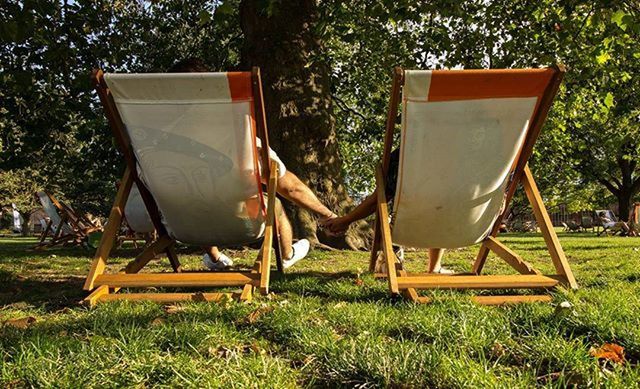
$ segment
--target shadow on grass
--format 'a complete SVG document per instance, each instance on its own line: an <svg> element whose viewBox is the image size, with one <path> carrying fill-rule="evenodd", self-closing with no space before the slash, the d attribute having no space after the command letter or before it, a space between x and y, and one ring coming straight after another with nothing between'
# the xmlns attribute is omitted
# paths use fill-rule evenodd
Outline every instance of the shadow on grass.
<svg viewBox="0 0 640 389"><path fill-rule="evenodd" d="M43 279L27 278L4 271L0 271L0 283L2 283L2 291L0 294L0 306L6 306L10 305L19 306L35 306L42 308L46 311L55 311L67 307L77 306L79 301L87 294L83 289L84 277L70 275L60 276L56 276L51 279Z"/></svg>

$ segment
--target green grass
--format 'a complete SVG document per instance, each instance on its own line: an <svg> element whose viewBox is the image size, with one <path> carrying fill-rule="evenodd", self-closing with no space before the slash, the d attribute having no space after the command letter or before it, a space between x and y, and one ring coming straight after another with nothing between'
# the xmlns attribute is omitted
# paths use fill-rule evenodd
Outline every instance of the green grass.
<svg viewBox="0 0 640 389"><path fill-rule="evenodd" d="M155 303L110 303L89 309L76 304L86 295L81 288L93 252L80 248L30 252L31 238L0 238L0 321L31 316L37 320L27 328L0 327L0 387L124 387L157 386L228 387L390 386L397 387L551 387L575 386L640 387L640 238L598 238L588 234L561 234L560 238L581 288L578 292L555 291L553 304L525 304L508 307L482 307L469 302L469 292L436 292L436 303L420 306L389 299L385 283L366 274L368 252L312 252L309 259L296 266L285 278L275 275L271 285L275 295L257 298L251 303L184 303L174 314ZM554 271L539 234L505 235L502 240L545 273ZM628 362L623 365L598 362L588 351L607 342L623 345ZM447 252L444 264L458 271L469 270L477 248ZM408 252L406 263L411 272L424 268L424 252ZM112 269L119 270L136 251L131 249L116 251ZM509 269L493 256L488 260L487 273L505 273ZM256 251L231 252L240 264L250 264ZM199 268L199 254L183 254L181 258L187 268ZM556 314L555 305L568 300L574 305L569 315ZM166 260L154 261L152 268L168 269ZM360 274L363 282L355 282Z"/></svg>

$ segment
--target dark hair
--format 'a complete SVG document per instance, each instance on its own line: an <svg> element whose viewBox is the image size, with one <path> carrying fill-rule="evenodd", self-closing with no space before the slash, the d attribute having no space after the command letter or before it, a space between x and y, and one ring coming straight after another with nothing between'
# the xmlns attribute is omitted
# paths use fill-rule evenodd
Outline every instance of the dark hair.
<svg viewBox="0 0 640 389"><path fill-rule="evenodd" d="M190 57L179 61L169 68L167 72L174 73L181 73L204 72L210 72L211 70L205 63L204 61L198 58Z"/></svg>

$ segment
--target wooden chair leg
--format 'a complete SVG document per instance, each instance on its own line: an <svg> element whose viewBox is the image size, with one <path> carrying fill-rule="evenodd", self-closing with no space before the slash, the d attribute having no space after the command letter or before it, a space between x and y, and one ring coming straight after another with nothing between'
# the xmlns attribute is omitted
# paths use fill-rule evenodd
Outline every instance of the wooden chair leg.
<svg viewBox="0 0 640 389"><path fill-rule="evenodd" d="M540 228L555 267L558 274L566 277L566 284L573 289L577 289L578 286L571 269L548 214L532 174L527 164L524 169L524 173L522 177L522 181L525 191L533 210L537 223Z"/></svg>
<svg viewBox="0 0 640 389"><path fill-rule="evenodd" d="M371 249L370 257L369 262L369 271L373 273L375 270L376 265L378 256L378 252L380 249L380 223L378 214L376 212L376 218L374 226L374 237Z"/></svg>
<svg viewBox="0 0 640 389"><path fill-rule="evenodd" d="M148 246L132 261L125 267L124 271L127 273L136 273L140 270L150 261L155 258L159 254L166 251L167 247L174 244L174 240L170 237L168 235L164 235L155 242Z"/></svg>
<svg viewBox="0 0 640 389"><path fill-rule="evenodd" d="M378 213L378 218L380 226L382 251L386 262L388 272L387 277L389 284L389 288L392 294L397 294L399 293L395 262L395 253L393 252L392 243L391 232L389 224L389 217L385 192L384 178L382 172L382 167L379 166L376 174L378 201L377 207Z"/></svg>
<svg viewBox="0 0 640 389"><path fill-rule="evenodd" d="M278 168L276 163L272 161L270 168L270 174L267 193L268 197L266 223L264 239L260 253L261 266L260 275L260 290L261 294L265 295L269 293L270 272L271 258L271 252L273 244L275 221L276 191L278 175Z"/></svg>
<svg viewBox="0 0 640 389"><path fill-rule="evenodd" d="M132 176L128 168L125 171L110 213L109 220L104 231L97 249L88 275L84 285L84 290L92 290L94 287L94 283L97 276L103 273L106 266L106 261L112 249L117 236L127 199L132 186L133 180Z"/></svg>
<svg viewBox="0 0 640 389"><path fill-rule="evenodd" d="M178 258L177 254L175 250L175 241L170 245L166 248L165 252L169 260L172 267L173 271L177 273L181 273L182 271L181 265Z"/></svg>

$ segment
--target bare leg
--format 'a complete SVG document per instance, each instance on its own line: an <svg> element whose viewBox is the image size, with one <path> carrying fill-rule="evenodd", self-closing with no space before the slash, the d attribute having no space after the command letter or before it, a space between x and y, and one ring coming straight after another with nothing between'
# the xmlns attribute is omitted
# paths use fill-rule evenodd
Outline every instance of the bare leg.
<svg viewBox="0 0 640 389"><path fill-rule="evenodd" d="M201 247L204 249L205 253L209 255L209 256L213 262L217 262L219 259L221 254L217 246L210 246L208 247Z"/></svg>
<svg viewBox="0 0 640 389"><path fill-rule="evenodd" d="M435 269L440 269L441 267L441 260L444 253L444 249L438 248L429 248L428 251L429 262L428 271L429 273L433 273Z"/></svg>
<svg viewBox="0 0 640 389"><path fill-rule="evenodd" d="M293 254L292 243L292 227L290 222L288 219L280 201L276 199L275 215L278 221L278 231L280 238L280 242L282 251L283 259L287 259L291 258Z"/></svg>

